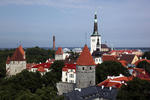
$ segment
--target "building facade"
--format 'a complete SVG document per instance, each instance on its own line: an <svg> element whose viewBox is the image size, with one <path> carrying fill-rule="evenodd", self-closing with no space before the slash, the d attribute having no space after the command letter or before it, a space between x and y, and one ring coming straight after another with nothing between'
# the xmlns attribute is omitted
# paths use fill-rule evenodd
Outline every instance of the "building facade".
<svg viewBox="0 0 150 100"><path fill-rule="evenodd" d="M87 46L88 45L85 45L82 52L77 61L76 72L77 77L76 80L76 87L79 88L85 88L90 86L94 86L95 84L95 63L92 56L91 55L89 50Z"/></svg>

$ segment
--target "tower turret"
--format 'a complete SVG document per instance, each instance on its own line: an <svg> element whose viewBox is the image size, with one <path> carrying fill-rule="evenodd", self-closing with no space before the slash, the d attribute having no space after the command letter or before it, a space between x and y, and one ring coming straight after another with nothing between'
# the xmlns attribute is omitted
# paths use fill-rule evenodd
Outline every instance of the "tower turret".
<svg viewBox="0 0 150 100"><path fill-rule="evenodd" d="M82 52L77 61L76 72L76 87L79 88L84 88L95 85L95 63L92 56L91 55L89 50L87 46L88 45L85 45Z"/></svg>

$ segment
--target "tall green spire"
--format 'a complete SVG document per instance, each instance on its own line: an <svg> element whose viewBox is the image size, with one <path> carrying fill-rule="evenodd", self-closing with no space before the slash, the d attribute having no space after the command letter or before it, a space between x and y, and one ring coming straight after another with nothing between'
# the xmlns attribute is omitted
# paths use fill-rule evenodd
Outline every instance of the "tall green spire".
<svg viewBox="0 0 150 100"><path fill-rule="evenodd" d="M98 34L98 30L97 17L97 12L95 12L94 19L94 27L93 34L91 35L96 36L100 34Z"/></svg>

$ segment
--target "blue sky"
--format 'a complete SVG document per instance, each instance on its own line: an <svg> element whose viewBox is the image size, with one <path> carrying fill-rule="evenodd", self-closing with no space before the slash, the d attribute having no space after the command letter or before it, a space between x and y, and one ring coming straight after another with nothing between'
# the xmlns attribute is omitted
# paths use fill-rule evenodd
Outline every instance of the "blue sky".
<svg viewBox="0 0 150 100"><path fill-rule="evenodd" d="M99 34L101 34L103 43L107 43L109 46L116 47L149 47L150 43L150 12L149 14L150 8L150 0L0 0L0 48L5 48L16 47L21 43L25 47L31 47L35 46L46 47L52 47L52 36L55 35L56 37L56 46L68 47L72 47L76 46L83 47L85 43L90 44L90 36L93 31L94 12L97 11L98 17L98 22Z"/></svg>

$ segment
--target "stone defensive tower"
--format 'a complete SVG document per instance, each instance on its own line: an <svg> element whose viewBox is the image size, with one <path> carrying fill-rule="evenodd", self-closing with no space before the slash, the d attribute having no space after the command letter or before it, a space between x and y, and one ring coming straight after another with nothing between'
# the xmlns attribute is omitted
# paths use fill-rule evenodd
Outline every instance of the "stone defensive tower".
<svg viewBox="0 0 150 100"><path fill-rule="evenodd" d="M26 60L25 53L21 45L17 48L16 49L13 55L11 56L13 57L9 57L9 55L6 62L6 73L8 76L15 75L18 73L19 73L23 70L26 69Z"/></svg>
<svg viewBox="0 0 150 100"><path fill-rule="evenodd" d="M93 59L87 46L88 45L85 45L82 52L77 61L76 72L76 88L85 88L90 86L94 86L95 84L95 64Z"/></svg>

